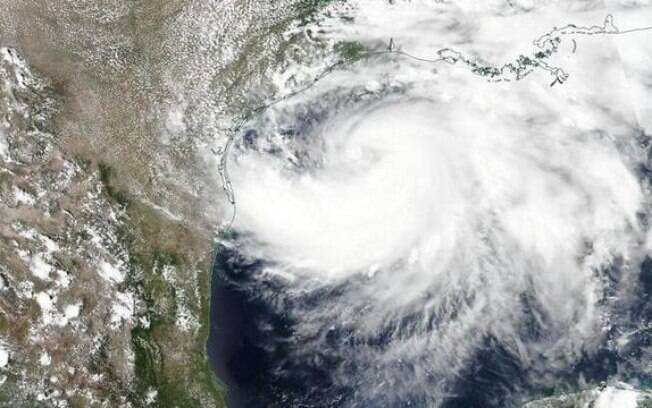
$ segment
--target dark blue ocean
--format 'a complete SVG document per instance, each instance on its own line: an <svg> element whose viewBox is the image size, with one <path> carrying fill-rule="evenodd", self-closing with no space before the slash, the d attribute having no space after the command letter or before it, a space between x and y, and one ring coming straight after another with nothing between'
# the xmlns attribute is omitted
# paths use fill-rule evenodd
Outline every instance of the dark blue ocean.
<svg viewBox="0 0 652 408"><path fill-rule="evenodd" d="M217 248L212 277L211 328L207 346L212 366L217 376L228 388L228 407L337 407L341 406L372 407L427 407L432 404L422 395L395 396L387 395L382 398L364 399L364 391L334 383L332 374L336 368L346 365L353 379L356 375L355 355L343 355L340 345L346 334L330 329L320 350L307 355L300 353L301 339L295 338L296 315L286 311L305 308L321 307L338 296L338 288L327 289L303 298L289 297L282 281L255 279L265 265L265 260L245 260L237 251L222 246ZM615 351L607 345L583 356L577 363L557 373L558 380L551 388L528 383L527 369L505 350L498 339L486 338L452 386L453 391L442 408L487 408L520 406L527 399L574 391L581 387L578 379L589 385L616 378L642 385L650 384L650 378L640 371L641 360L649 357L644 350L652 345L649 332L642 331L634 336L625 350ZM652 302L648 302L652 289L652 260L648 259L640 267L638 300L613 312L629 322L646 321L652 316ZM616 284L619 278L618 270L604 271ZM524 336L538 334L525 332Z"/></svg>

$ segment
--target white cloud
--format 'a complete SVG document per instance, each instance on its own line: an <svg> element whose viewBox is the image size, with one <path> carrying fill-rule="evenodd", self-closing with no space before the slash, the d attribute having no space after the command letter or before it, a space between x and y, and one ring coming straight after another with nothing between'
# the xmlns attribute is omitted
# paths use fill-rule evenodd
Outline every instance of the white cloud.
<svg viewBox="0 0 652 408"><path fill-rule="evenodd" d="M638 399L639 393L631 389L621 389L609 386L604 389L594 403L596 408L637 408L638 404Z"/></svg>
<svg viewBox="0 0 652 408"><path fill-rule="evenodd" d="M122 262L117 262L115 265L105 261L100 261L98 267L98 274L105 280L109 282L118 283L124 281L125 277L125 272L123 268Z"/></svg>
<svg viewBox="0 0 652 408"><path fill-rule="evenodd" d="M51 363L51 357L47 352L43 352L40 357L39 360L39 361L42 366L49 366Z"/></svg>
<svg viewBox="0 0 652 408"><path fill-rule="evenodd" d="M9 359L9 352L5 349L1 347L0 348L0 368L6 367L8 365Z"/></svg>
<svg viewBox="0 0 652 408"><path fill-rule="evenodd" d="M307 278L287 280L289 290L343 283L343 295L321 308L296 311L298 335L340 322L362 339L384 333L407 316L420 316L380 351L371 347L348 350L366 370L357 386L383 394L377 372L394 369L396 361L428 368L409 383L395 378L394 392L418 390L436 400L442 390L433 389L427 377L453 378L486 335L496 338L525 365L542 370L570 364L602 338L605 283L596 272L622 258L623 281L629 281L644 249L647 232L636 216L650 205L649 194L635 171L648 152L634 137L645 123L646 93L636 78L622 74L648 60L652 52L641 38L633 37L626 50L598 35L577 40L583 52L574 54L567 48L554 59L571 74L567 83L551 88L548 72L538 72L520 82L489 83L461 66L435 65L393 56L374 57L329 75L308 91L270 108L254 125L262 130L257 149L235 148L229 170L235 191L237 212L234 228L252 238L240 246L247 255L266 259L285 274ZM417 56L432 56L437 49L452 44L465 53L501 63L533 50L532 39L552 27L571 23L602 24L604 11L562 15L558 10L546 9L537 14L499 14L480 19L463 8L478 9L469 2L459 2L459 8L446 3L402 2L392 5L360 0L353 24L343 25L337 17L323 21L323 34L331 39L359 40L366 44L382 44L390 37ZM528 297L544 336L525 339L521 332L525 312L524 297ZM283 137L278 130L290 127L304 133L296 138ZM320 117L319 125L309 128L304 117ZM303 154L311 159L299 167L288 164L300 160ZM317 339L302 350L322 347Z"/></svg>
<svg viewBox="0 0 652 408"><path fill-rule="evenodd" d="M114 329L115 328L119 327L126 322L131 322L133 317L134 311L134 298L132 293L126 292L117 292L115 295L115 301L112 306L111 325Z"/></svg>

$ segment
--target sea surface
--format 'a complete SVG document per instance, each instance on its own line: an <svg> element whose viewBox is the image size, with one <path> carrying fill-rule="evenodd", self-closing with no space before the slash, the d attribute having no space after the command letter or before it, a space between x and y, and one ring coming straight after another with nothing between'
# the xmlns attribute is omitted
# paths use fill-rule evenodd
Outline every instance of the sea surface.
<svg viewBox="0 0 652 408"><path fill-rule="evenodd" d="M330 407L349 406L357 391L353 386L336 385L330 375L347 356L337 355L337 343L343 340L344 333L330 331L322 353L296 360L296 350L303 345L293 337L293 317L281 311L298 307L296 302L306 302L317 308L329 296L336 296L336 291L322 293L323 298L313 296L309 299L289 299L284 288L285 282L259 279L266 262L246 260L233 249L221 247L216 252L212 280L211 325L207 347L212 366L217 376L228 388L227 403L230 408L286 407ZM621 379L643 385L650 384L649 374L643 373L637 363L646 358L644 350L652 345L649 330L632 333L625 349L618 349L606 344L597 351L587 355L559 375L557 385L551 389L528 383L528 369L510 355L495 338L487 338L477 350L453 386L454 391L443 403L442 408L472 408L518 407L526 400L581 389L580 377L585 384L595 384L612 379L617 375ZM647 300L652 290L652 260L647 259L640 267L640 298L621 312L634 321L649 320L652 315L652 307ZM372 399L354 405L361 407L426 407L430 405L425 396L415 395L395 401L389 394L384 400ZM622 331L622 327L614 326L611 330ZM529 396L523 394L523 390L529 390Z"/></svg>

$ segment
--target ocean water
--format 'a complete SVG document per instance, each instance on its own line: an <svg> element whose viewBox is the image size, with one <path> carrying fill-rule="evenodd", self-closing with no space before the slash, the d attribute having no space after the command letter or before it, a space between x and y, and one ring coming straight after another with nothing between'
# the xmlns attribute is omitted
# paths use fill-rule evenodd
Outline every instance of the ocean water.
<svg viewBox="0 0 652 408"><path fill-rule="evenodd" d="M214 372L228 388L227 401L229 407L333 407L346 406L369 407L429 407L435 405L445 408L477 408L518 407L529 400L577 390L616 378L642 385L650 384L650 378L645 369L646 351L652 344L648 331L634 331L628 338L628 344L623 348L614 348L609 340L623 331L629 319L636 321L650 319L652 309L648 300L652 286L652 260L646 259L641 266L639 298L621 311L623 316L622 327L615 325L610 329L615 332L598 349L584 355L573 364L556 371L554 386L545 386L532 380L532 372L501 344L500 339L486 337L475 350L463 369L449 385L449 395L434 403L430 397L419 392L422 387L415 387L415 392L395 396L391 388L366 398L366 390L356 388L355 381L366 367L356 364L356 345L352 343L343 348L341 344L352 340L347 330L325 326L318 330L321 349L315 351L311 340L308 354L300 352L308 343L294 329L302 313L313 308L327 307L341 295L342 287L327 288L300 297L288 290L290 283L276 277L263 277L266 261L245 259L233 248L220 247L217 251L213 269L210 337L207 346ZM371 343L382 350L384 341L391 341L391 334L381 334L360 347L361 351ZM403 370L387 373L388 377L401 373L404 381L410 382L410 374L420 367L409 367ZM352 382L347 385L334 380L335 374L341 375L343 369L348 370ZM522 337L542 335L525 323ZM435 388L441 379L434 377L429 379Z"/></svg>

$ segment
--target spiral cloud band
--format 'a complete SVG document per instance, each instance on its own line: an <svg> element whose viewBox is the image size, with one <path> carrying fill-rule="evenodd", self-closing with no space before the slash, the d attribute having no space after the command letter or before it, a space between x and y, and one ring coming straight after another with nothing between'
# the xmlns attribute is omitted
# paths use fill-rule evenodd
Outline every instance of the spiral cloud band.
<svg viewBox="0 0 652 408"><path fill-rule="evenodd" d="M572 369L602 348L609 339L613 316L635 297L635 282L647 247L649 194L642 168L647 162L649 139L638 116L643 108L620 90L634 87L618 66L604 62L605 46L592 39L568 84L551 88L544 72L519 82L492 83L480 80L462 68L443 66L387 55L366 59L328 76L303 93L273 106L247 124L229 162L230 177L237 195L237 214L233 226L238 256L257 263L242 290L291 323L291 334L280 335L262 319L258 328L268 336L261 348L272 357L270 383L304 371L306 390L293 394L279 385L270 394L287 392L286 401L309 403L314 396L329 390L322 406L438 406L453 400L483 349L497 355L496 370L519 371L524 383L553 388L560 376L585 375ZM590 64L601 64L601 88L592 85ZM318 366L329 367L310 388ZM518 384L504 385L505 392L518 394ZM424 32L417 20L411 28L416 35ZM364 21L373 28L373 15Z"/></svg>

